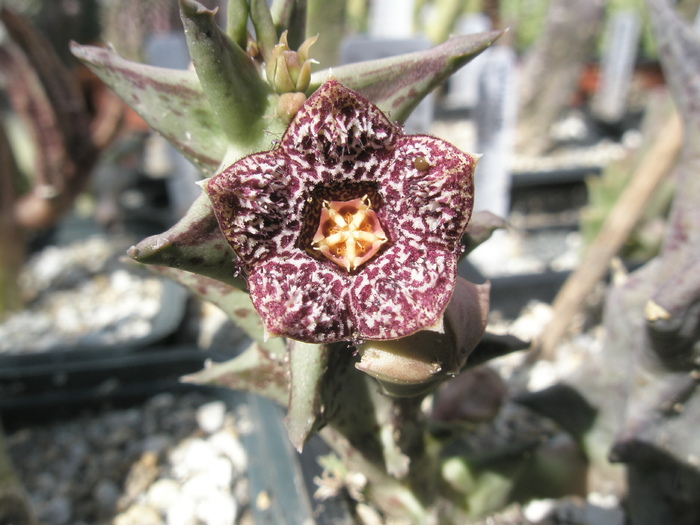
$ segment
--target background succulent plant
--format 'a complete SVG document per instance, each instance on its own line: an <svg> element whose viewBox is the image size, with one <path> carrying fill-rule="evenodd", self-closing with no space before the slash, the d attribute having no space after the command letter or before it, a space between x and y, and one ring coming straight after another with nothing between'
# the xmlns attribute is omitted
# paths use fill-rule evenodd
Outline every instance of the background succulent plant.
<svg viewBox="0 0 700 525"><path fill-rule="evenodd" d="M647 4L667 81L683 120L684 141L677 165L676 189L666 233L659 255L627 278L624 284L612 288L607 303L606 325L608 342L606 352L611 360L617 361L630 373L618 386L627 394L604 411L606 421L616 413L623 414L621 424L616 425L611 458L627 465L630 484L631 516L635 523L643 524L657 522L691 523L700 519L698 495L700 472L697 456L700 446L695 432L700 416L700 401L697 394L697 385L700 380L698 338L700 319L698 315L698 233L692 217L697 207L697 178L699 117L695 103L698 95L696 82L700 65L700 48L693 30L679 18L667 3L660 0L648 0ZM675 489L665 486L664 477L675 478ZM616 310L626 312L623 316L615 315Z"/></svg>
<svg viewBox="0 0 700 525"><path fill-rule="evenodd" d="M699 199L697 168L699 160L698 131L700 123L696 104L700 56L700 47L693 29L663 0L648 0L647 4L661 62L670 91L683 122L683 143L673 171L674 192L662 244L657 255L633 272L616 276L607 291L604 313L605 341L601 350L587 349L581 366L561 384L533 395L527 403L558 421L580 440L591 463L590 483L594 486L614 487L619 495L626 493L630 521L636 525L649 525L657 523L694 523L698 520L700 476L698 457L700 446L696 431L700 414L700 402L697 394L700 378L699 341L698 234L694 217Z"/></svg>

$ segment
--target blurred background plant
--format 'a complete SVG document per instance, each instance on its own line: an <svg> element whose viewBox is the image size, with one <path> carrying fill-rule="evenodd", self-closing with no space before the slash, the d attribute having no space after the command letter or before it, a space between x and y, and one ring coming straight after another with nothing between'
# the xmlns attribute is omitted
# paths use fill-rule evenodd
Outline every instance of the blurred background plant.
<svg viewBox="0 0 700 525"><path fill-rule="evenodd" d="M111 96L90 100L84 74L82 78L76 71L76 64L65 51L66 35L93 39L98 37L93 18L57 33L58 24L49 24L51 41L41 34L26 17L3 7L0 20L3 30L0 52L2 63L2 97L4 108L0 131L2 203L0 210L2 225L0 236L0 286L1 292L0 317L21 307L23 303L17 286L19 270L24 262L31 237L51 228L69 211L80 194L84 191L101 152L108 146L118 131L124 107ZM29 10L36 10L36 16L55 21L63 11L52 11L58 4L45 2L24 7ZM91 102L100 104L90 107Z"/></svg>

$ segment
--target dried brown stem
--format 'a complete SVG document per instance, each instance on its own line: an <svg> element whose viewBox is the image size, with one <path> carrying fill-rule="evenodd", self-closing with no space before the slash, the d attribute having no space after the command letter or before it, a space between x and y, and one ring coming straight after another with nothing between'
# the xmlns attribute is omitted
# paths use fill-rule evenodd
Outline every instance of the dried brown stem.
<svg viewBox="0 0 700 525"><path fill-rule="evenodd" d="M7 312L19 309L21 302L18 284L16 278L25 256L24 241L22 232L14 221L13 212L16 196L17 169L4 126L0 120L0 320Z"/></svg>

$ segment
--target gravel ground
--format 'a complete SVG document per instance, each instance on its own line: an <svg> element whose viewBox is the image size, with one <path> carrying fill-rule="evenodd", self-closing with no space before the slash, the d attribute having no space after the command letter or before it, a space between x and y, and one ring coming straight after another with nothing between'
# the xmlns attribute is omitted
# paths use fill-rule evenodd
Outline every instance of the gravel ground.
<svg viewBox="0 0 700 525"><path fill-rule="evenodd" d="M138 407L85 414L74 419L21 429L7 436L8 451L29 494L31 503L41 525L226 525L250 523L248 512L247 456L239 438L248 429L245 414L232 412L223 401L211 398L198 392L179 395L167 393L157 395Z"/></svg>
<svg viewBox="0 0 700 525"><path fill-rule="evenodd" d="M20 275L20 286L27 308L8 317L0 326L0 354L37 353L69 348L96 348L145 340L160 330L163 324L170 324L166 316L177 323L184 307L184 290L141 268L119 261L130 244L128 239L111 238L105 235L96 235L65 246L49 246L31 257Z"/></svg>
<svg viewBox="0 0 700 525"><path fill-rule="evenodd" d="M185 394L162 393L133 408L88 413L69 420L21 429L7 435L8 451L26 489L40 525L253 525L246 472L248 459L240 438L253 428L244 408L232 410L222 401L199 392ZM465 525L624 525L624 515L617 500L592 493L587 499L572 497L555 500L534 500L525 505L516 504ZM520 440L529 432L533 439L549 439L561 443L562 434L556 426L515 405L508 405L494 423L480 426L469 439L470 446L488 449L495 445L494 440ZM358 517L367 525L381 525L375 512L359 513Z"/></svg>

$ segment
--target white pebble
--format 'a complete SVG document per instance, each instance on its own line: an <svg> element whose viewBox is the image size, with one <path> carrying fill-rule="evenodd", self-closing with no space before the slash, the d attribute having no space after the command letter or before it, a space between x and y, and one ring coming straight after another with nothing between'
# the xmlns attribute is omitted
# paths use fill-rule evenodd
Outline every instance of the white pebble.
<svg viewBox="0 0 700 525"><path fill-rule="evenodd" d="M160 511L164 511L173 506L180 496L181 491L180 484L172 479L164 478L155 482L149 489L147 495L147 501L150 506Z"/></svg>
<svg viewBox="0 0 700 525"><path fill-rule="evenodd" d="M210 494L217 489L217 487L206 473L201 473L192 477L183 483L182 488L182 493L195 502L206 498Z"/></svg>
<svg viewBox="0 0 700 525"><path fill-rule="evenodd" d="M41 252L41 256L34 258L31 262L35 276L40 286L45 287L49 286L51 282L58 277L65 267L65 256L58 247L51 246L46 248Z"/></svg>
<svg viewBox="0 0 700 525"><path fill-rule="evenodd" d="M591 504L603 508L607 509L616 508L620 506L620 502L619 498L615 495L611 494L604 494L597 492L592 492L587 495L587 501Z"/></svg>
<svg viewBox="0 0 700 525"><path fill-rule="evenodd" d="M529 391L533 392L542 390L555 384L559 378L557 372L556 367L552 362L541 360L535 363L530 372L527 387Z"/></svg>
<svg viewBox="0 0 700 525"><path fill-rule="evenodd" d="M217 459L217 454L214 448L202 439L192 438L181 442L177 448L170 454L170 460L177 478L185 479L195 474L208 471L210 465Z"/></svg>
<svg viewBox="0 0 700 525"><path fill-rule="evenodd" d="M159 514L153 509L147 506L138 504L132 506L125 512L116 517L113 522L113 525L162 525L163 522Z"/></svg>
<svg viewBox="0 0 700 525"><path fill-rule="evenodd" d="M130 291L133 287L134 282L136 279L130 274L125 270L119 269L111 273L110 284L116 291L121 292Z"/></svg>
<svg viewBox="0 0 700 525"><path fill-rule="evenodd" d="M206 498L200 501L197 506L197 517L202 521L204 525L233 525L237 512L237 504L229 494L217 491L209 494Z"/></svg>
<svg viewBox="0 0 700 525"><path fill-rule="evenodd" d="M238 438L229 431L221 431L210 436L209 441L215 448L226 456L231 462L235 470L239 473L245 472L247 468L247 454L245 449Z"/></svg>
<svg viewBox="0 0 700 525"><path fill-rule="evenodd" d="M207 473L212 483L217 487L225 489L229 489L232 484L234 476L233 467L231 463L227 458L221 457L211 463Z"/></svg>
<svg viewBox="0 0 700 525"><path fill-rule="evenodd" d="M226 406L225 402L219 400L210 402L203 405L197 410L196 417L198 423L201 430L209 434L216 432L222 428L224 423L226 412Z"/></svg>
<svg viewBox="0 0 700 525"><path fill-rule="evenodd" d="M189 498L181 497L167 510L166 517L166 521L167 525L197 525L196 508L195 504Z"/></svg>
<svg viewBox="0 0 700 525"><path fill-rule="evenodd" d="M556 506L556 501L549 499L543 499L541 500L534 500L527 504L527 505L523 510L523 514L528 521L536 523L546 519L554 510Z"/></svg>

